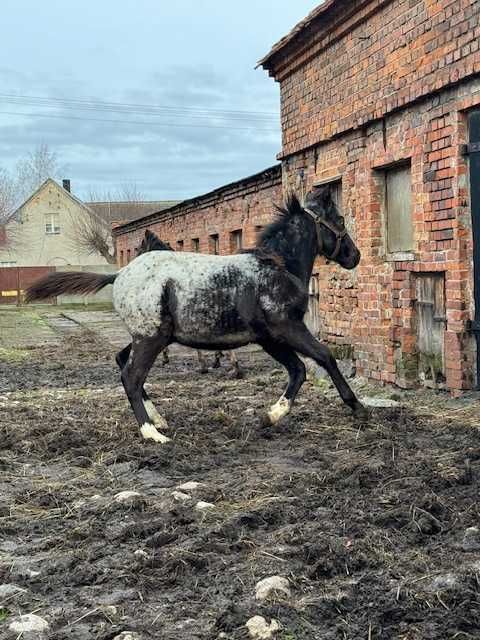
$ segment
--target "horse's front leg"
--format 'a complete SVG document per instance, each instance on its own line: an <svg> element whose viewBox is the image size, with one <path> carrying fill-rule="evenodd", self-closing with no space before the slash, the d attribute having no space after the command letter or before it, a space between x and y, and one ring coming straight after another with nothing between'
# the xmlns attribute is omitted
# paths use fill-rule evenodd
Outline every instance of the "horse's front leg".
<svg viewBox="0 0 480 640"><path fill-rule="evenodd" d="M158 431L157 426L165 428L168 426L164 418L158 413L149 399L145 400L143 386L149 371L155 360L160 350L168 344L168 339L162 336L154 338L139 338L134 341L127 361L121 372L121 378L127 396L139 425L143 437L161 443L169 442L169 438ZM150 415L153 407L155 416ZM157 422L154 421L154 416L157 417Z"/></svg>
<svg viewBox="0 0 480 640"><path fill-rule="evenodd" d="M351 388L339 370L336 361L329 348L322 344L314 337L303 323L293 323L287 325L280 330L282 340L284 341L297 352L316 361L321 366L325 369L330 376L342 399L352 410L357 417L367 417L368 413L364 406L359 402Z"/></svg>
<svg viewBox="0 0 480 640"><path fill-rule="evenodd" d="M208 368L205 356L201 350L197 350L197 355L200 366L200 374L204 374L208 373Z"/></svg>
<svg viewBox="0 0 480 640"><path fill-rule="evenodd" d="M239 364L238 359L233 349L228 352L228 358L229 356L230 363L234 371L234 378L239 379L243 378L243 372Z"/></svg>
<svg viewBox="0 0 480 640"><path fill-rule="evenodd" d="M142 384L141 390L142 398L145 410L152 422L158 427L164 429L168 428L168 424L158 411L146 392ZM127 363L132 349L132 343L131 343L116 355L116 362L122 372Z"/></svg>
<svg viewBox="0 0 480 640"><path fill-rule="evenodd" d="M272 405L265 418L265 422L274 425L278 423L281 419L289 413L300 388L306 379L306 372L305 365L290 346L270 340L258 342L268 354L287 369L289 376L289 381L286 389L284 393L276 403Z"/></svg>

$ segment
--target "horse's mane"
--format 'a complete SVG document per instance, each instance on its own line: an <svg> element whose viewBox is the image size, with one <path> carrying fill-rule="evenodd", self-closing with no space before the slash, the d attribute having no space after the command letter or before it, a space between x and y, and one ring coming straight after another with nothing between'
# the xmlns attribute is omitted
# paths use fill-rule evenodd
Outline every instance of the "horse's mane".
<svg viewBox="0 0 480 640"><path fill-rule="evenodd" d="M138 247L137 255L152 251L174 251L169 244L162 241L159 238L155 233L149 230L145 230L145 236L139 248Z"/></svg>
<svg viewBox="0 0 480 640"><path fill-rule="evenodd" d="M285 255L285 249L284 245L286 241L285 234L283 232L292 217L303 214L303 209L297 196L293 192L287 196L283 207L274 204L277 215L276 219L265 228L258 237L255 249L253 251L261 261L273 262L276 266L284 267L284 259L280 256Z"/></svg>
<svg viewBox="0 0 480 640"><path fill-rule="evenodd" d="M291 217L303 214L303 209L298 198L295 193L290 193L286 199L283 207L276 205L274 205L277 215L275 220L264 229L257 240L256 247L265 249L271 245L271 241L279 236L288 223Z"/></svg>

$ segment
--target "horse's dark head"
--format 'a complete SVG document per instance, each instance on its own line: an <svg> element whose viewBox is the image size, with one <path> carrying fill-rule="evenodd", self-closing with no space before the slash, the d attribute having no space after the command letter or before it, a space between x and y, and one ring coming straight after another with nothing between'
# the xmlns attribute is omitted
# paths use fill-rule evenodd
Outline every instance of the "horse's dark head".
<svg viewBox="0 0 480 640"><path fill-rule="evenodd" d="M145 232L145 235L139 248L138 247L137 255L138 255L152 251L163 251L167 250L172 251L171 245L160 240L156 234L147 229Z"/></svg>
<svg viewBox="0 0 480 640"><path fill-rule="evenodd" d="M306 197L304 209L312 218L315 223L318 242L318 253L329 260L333 260L346 269L353 269L358 265L361 256L359 251L346 229L344 219L340 214L332 196L330 186L313 187Z"/></svg>

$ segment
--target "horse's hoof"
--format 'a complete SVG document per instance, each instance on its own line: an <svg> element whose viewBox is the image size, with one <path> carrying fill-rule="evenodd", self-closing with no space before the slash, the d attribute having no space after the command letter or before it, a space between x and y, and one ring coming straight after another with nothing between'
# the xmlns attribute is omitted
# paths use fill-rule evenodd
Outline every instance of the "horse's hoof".
<svg viewBox="0 0 480 640"><path fill-rule="evenodd" d="M219 361L215 361L212 365L212 368L215 369L220 368L221 364Z"/></svg>
<svg viewBox="0 0 480 640"><path fill-rule="evenodd" d="M269 428L273 426L274 426L274 424L271 419L268 413L269 412L265 412L259 415L260 423L261 428Z"/></svg>
<svg viewBox="0 0 480 640"><path fill-rule="evenodd" d="M355 418L359 420L366 421L370 418L370 413L367 408L360 404L353 410L353 414Z"/></svg>

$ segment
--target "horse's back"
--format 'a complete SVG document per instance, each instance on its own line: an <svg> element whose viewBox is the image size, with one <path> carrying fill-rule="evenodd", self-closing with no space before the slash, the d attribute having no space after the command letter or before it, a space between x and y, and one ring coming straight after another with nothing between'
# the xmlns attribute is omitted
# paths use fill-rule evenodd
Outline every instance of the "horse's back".
<svg viewBox="0 0 480 640"><path fill-rule="evenodd" d="M179 253L166 251L142 254L121 270L115 282L113 294L114 306L133 334L154 335L163 321L167 316L172 319L177 331L183 335L194 333L205 335L224 332L243 332L249 320L249 315L255 306L258 284L259 264L255 257L249 254L239 254L231 256L214 256L185 252Z"/></svg>

